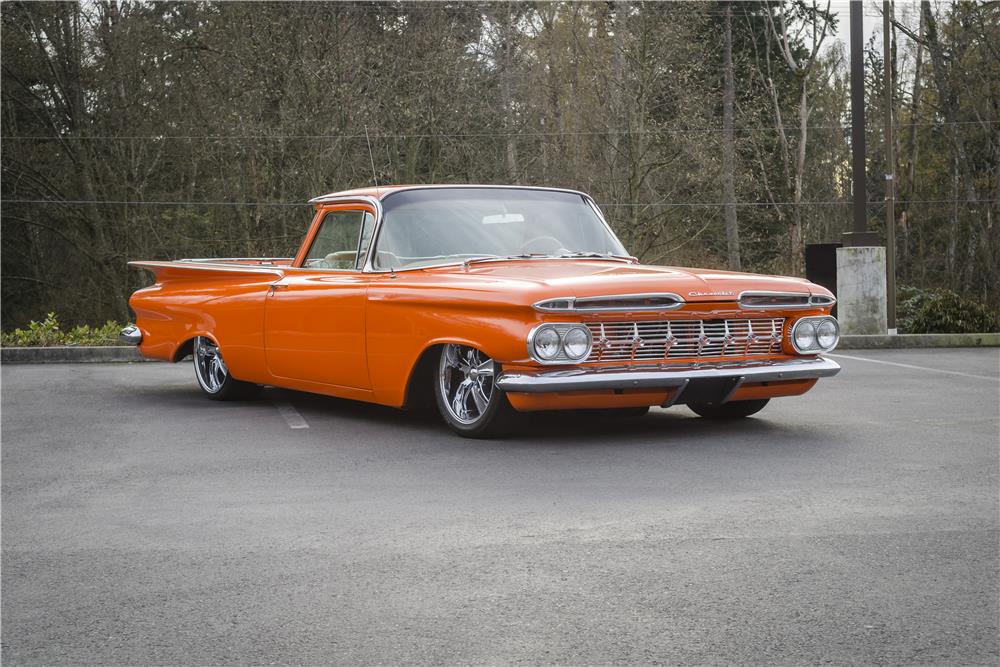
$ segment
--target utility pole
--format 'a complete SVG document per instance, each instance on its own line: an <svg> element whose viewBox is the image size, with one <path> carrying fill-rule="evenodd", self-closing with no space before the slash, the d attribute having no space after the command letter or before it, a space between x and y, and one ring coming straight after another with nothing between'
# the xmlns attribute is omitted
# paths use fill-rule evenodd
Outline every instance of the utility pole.
<svg viewBox="0 0 1000 667"><path fill-rule="evenodd" d="M837 285L838 315L843 333L851 335L885 335L887 328L887 265L885 248L878 244L878 234L867 231L866 191L864 75L863 48L863 8L861 0L850 0L851 119L853 214L852 231L843 235L843 247L837 249Z"/></svg>
<svg viewBox="0 0 1000 667"><path fill-rule="evenodd" d="M850 0L850 69L851 91L851 121L853 224L851 232L844 234L844 245L849 247L874 246L878 243L876 233L867 231L867 223L865 137L864 72L863 37L863 8L861 0Z"/></svg>
<svg viewBox="0 0 1000 667"><path fill-rule="evenodd" d="M886 215L885 219L886 231L887 289L887 328L890 335L896 334L896 299L895 274L896 270L895 207L895 182L894 177L895 167L893 121L893 90L891 46L891 18L892 8L889 0L883 0L883 37L885 92L885 125L884 134L886 162L885 184L886 190Z"/></svg>

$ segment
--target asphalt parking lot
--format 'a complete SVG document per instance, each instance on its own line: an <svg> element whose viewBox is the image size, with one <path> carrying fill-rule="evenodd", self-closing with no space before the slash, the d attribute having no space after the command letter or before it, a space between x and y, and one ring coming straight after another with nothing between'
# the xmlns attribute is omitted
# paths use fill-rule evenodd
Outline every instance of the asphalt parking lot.
<svg viewBox="0 0 1000 667"><path fill-rule="evenodd" d="M757 417L737 423L710 423L677 406L633 421L536 416L516 438L483 442L455 438L443 426L378 407L272 389L252 403L224 404L202 399L188 363L15 366L2 367L2 659L6 665L37 664L759 663L997 664L1000 587L1000 349L848 352L836 357L845 369L805 396L774 401Z"/></svg>

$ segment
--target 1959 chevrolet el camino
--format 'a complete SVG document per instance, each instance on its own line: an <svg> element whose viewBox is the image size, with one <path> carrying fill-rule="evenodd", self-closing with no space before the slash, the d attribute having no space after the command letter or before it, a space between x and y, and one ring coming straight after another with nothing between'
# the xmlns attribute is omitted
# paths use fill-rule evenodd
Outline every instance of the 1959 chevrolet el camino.
<svg viewBox="0 0 1000 667"><path fill-rule="evenodd" d="M740 418L760 411L771 398L803 394L820 378L837 374L839 365L820 356L837 346L840 328L829 312L835 300L827 289L798 278L642 265L627 253L588 194L562 189L490 186L407 186L351 190L314 198L315 216L296 258L239 258L131 262L155 275L154 285L136 291L129 302L138 319L120 335L147 357L176 361L193 354L197 383L210 399L245 399L265 384L405 408L435 403L445 422L460 435L483 438L502 431L513 411L603 409L622 414L643 414L651 406L685 405L704 418Z"/></svg>

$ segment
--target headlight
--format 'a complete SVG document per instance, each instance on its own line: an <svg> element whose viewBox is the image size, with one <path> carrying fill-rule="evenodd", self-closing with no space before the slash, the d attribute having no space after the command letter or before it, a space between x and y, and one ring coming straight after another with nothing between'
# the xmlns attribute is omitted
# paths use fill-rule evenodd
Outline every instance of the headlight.
<svg viewBox="0 0 1000 667"><path fill-rule="evenodd" d="M581 360L589 354L591 345L591 334L587 328L580 326L575 326L567 330L563 335L563 351L567 357L573 360Z"/></svg>
<svg viewBox="0 0 1000 667"><path fill-rule="evenodd" d="M835 318L828 316L803 317L794 323L791 330L791 342L796 351L801 354L813 354L832 351L839 341L839 326Z"/></svg>
<svg viewBox="0 0 1000 667"><path fill-rule="evenodd" d="M536 355L544 360L551 360L558 356L561 350L560 343L560 337L557 331L553 328L543 328L537 332L534 338L534 350Z"/></svg>
<svg viewBox="0 0 1000 667"><path fill-rule="evenodd" d="M834 348L839 341L839 328L836 320L828 319L820 322L816 329L816 336L818 345L825 350L830 350Z"/></svg>
<svg viewBox="0 0 1000 667"><path fill-rule="evenodd" d="M804 322L796 325L793 331L793 343L795 348L799 351L807 351L815 348L816 344L816 332L811 322Z"/></svg>
<svg viewBox="0 0 1000 667"><path fill-rule="evenodd" d="M590 331L585 325L568 323L553 323L539 325L528 334L528 351L531 357L537 361L548 364L565 363L573 363L581 361L589 355L592 347L592 336Z"/></svg>

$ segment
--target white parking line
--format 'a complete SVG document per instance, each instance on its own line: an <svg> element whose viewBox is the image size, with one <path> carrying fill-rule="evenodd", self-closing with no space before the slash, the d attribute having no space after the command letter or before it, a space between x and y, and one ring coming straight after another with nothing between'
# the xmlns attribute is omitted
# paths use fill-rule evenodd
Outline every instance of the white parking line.
<svg viewBox="0 0 1000 667"><path fill-rule="evenodd" d="M276 403L276 407L279 413L284 419L291 429L305 429L309 428L308 424L304 419L292 405L288 403Z"/></svg>
<svg viewBox="0 0 1000 667"><path fill-rule="evenodd" d="M1000 382L1000 378L988 376L978 375L943 369L908 364L847 355L839 354L829 354L825 356L855 360L900 367L904 368L928 371L941 373L977 379L982 379Z"/></svg>

